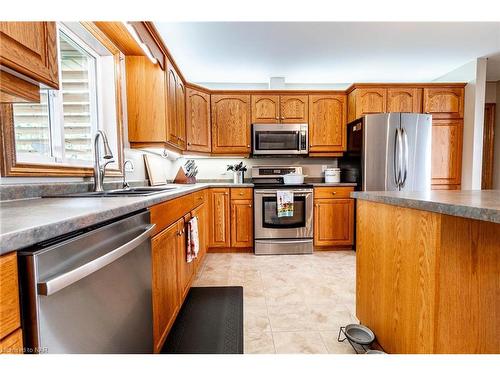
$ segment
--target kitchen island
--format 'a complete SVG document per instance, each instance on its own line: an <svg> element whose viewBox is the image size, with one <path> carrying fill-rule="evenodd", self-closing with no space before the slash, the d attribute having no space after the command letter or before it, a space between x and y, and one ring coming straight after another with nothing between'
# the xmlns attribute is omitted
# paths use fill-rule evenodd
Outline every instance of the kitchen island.
<svg viewBox="0 0 500 375"><path fill-rule="evenodd" d="M484 191L381 192L354 192L351 196L357 199L356 254L356 314L360 322L373 330L381 347L388 353L500 353L500 191Z"/></svg>

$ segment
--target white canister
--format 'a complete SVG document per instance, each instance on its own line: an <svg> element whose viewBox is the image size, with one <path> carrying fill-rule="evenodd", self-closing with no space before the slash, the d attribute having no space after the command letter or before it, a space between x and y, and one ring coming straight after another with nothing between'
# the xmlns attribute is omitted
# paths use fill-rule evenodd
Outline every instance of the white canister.
<svg viewBox="0 0 500 375"><path fill-rule="evenodd" d="M325 175L325 183L339 183L340 181L340 168L327 168L324 173Z"/></svg>

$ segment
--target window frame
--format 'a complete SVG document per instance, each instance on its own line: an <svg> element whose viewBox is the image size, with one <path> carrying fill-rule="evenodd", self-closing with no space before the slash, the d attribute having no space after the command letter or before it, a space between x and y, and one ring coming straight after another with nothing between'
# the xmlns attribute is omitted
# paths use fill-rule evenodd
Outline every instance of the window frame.
<svg viewBox="0 0 500 375"><path fill-rule="evenodd" d="M84 177L93 175L93 166L75 165L71 163L46 162L36 163L32 163L28 161L18 161L16 157L14 123L12 104L0 104L0 144L2 148L0 167L1 176L10 177L18 176L59 177ZM117 153L115 156L116 166L107 168L106 176L123 176L123 149L124 145L123 136L123 120L124 114L122 90L123 84L122 64L124 60L124 55L112 41L92 22L79 22L83 27L112 54L114 63L114 70L116 121ZM96 113L99 119L99 108ZM63 33L67 28L62 28Z"/></svg>

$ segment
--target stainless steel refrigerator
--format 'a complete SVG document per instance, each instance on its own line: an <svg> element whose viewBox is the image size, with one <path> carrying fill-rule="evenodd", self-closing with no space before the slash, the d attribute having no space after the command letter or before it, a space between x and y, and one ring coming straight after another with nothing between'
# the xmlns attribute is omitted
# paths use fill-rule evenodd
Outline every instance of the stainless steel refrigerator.
<svg viewBox="0 0 500 375"><path fill-rule="evenodd" d="M431 152L432 130L432 116L427 114L399 113L385 113L379 114L367 115L360 119L348 124L347 135L347 150L340 164L342 172L355 177L360 190L369 191L399 190L404 191L423 191L431 189Z"/></svg>

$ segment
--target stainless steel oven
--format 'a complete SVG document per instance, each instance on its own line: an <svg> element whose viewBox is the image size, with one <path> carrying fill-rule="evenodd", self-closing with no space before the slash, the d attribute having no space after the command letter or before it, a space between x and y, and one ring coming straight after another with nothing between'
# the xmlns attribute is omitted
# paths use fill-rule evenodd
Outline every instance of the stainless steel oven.
<svg viewBox="0 0 500 375"><path fill-rule="evenodd" d="M252 173L254 184L254 226L255 240L254 246L255 254L305 254L313 252L313 186L308 184L292 185L284 185L281 176L292 171L300 170L300 167L268 167L252 167ZM286 190L293 193L293 216L278 217L277 194L281 190Z"/></svg>
<svg viewBox="0 0 500 375"><path fill-rule="evenodd" d="M279 155L283 156L304 155L308 155L308 124L253 124L252 129L252 153L256 156L274 156Z"/></svg>

